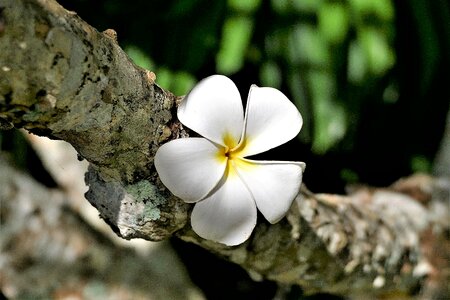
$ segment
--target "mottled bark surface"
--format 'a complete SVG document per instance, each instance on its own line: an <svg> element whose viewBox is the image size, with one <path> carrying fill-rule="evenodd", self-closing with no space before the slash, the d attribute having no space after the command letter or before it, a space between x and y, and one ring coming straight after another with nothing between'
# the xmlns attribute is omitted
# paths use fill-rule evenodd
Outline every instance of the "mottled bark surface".
<svg viewBox="0 0 450 300"><path fill-rule="evenodd" d="M67 11L54 1L31 1L1 0L0 65L0 117L4 127L11 123L37 134L64 140L72 144L82 157L87 159L92 165L87 180L92 187L87 197L94 206L98 207L101 214L124 238L145 237L154 240L164 239L185 224L187 219L186 206L166 192L161 194L161 186L155 185L157 175L151 171L153 157L160 143L178 132L168 126L175 126L171 121L175 98L172 94L161 89L152 80L152 73L135 66L117 44L112 30L101 33L88 25L73 12ZM145 199L131 195L138 187L145 187Z"/></svg>
<svg viewBox="0 0 450 300"><path fill-rule="evenodd" d="M116 43L113 32L100 33L81 20L75 13L66 11L53 0L0 0L0 118L3 129L12 125L25 128L34 133L64 140L72 144L82 156L90 162L90 169L85 178L90 188L85 197L99 210L100 214L120 236L128 239L138 237L153 240L160 240L174 234L185 240L196 243L244 267L255 279L268 278L284 284L299 284L307 293L326 292L347 295L381 295L417 293L423 297L433 297L437 299L448 292L448 229L449 180L418 177L399 183L388 189L357 188L349 196L315 195L304 189L300 192L288 216L276 225L268 225L261 218L250 240L237 247L228 247L201 239L192 232L187 221L190 207L171 195L159 182L152 163L153 156L159 145L167 140L188 135L174 116L177 101L173 95L154 84L150 73L135 66Z"/></svg>
<svg viewBox="0 0 450 300"><path fill-rule="evenodd" d="M326 291L332 293L361 297L365 295L388 295L392 293L399 293L405 296L420 289L424 298L440 299L448 295L447 284L450 269L448 265L450 244L443 236L448 235L448 221L450 185L450 180L437 180L424 175L418 175L401 181L386 189L371 189L364 187L356 189L348 196L321 194L313 194L305 190L301 191L287 217L276 225L260 223L249 241L232 249L218 246L208 241L200 240L191 232L180 234L182 238L211 249L246 268L255 279L265 277L285 284L298 284L310 293ZM424 289L428 280L432 280L434 289ZM425 250L432 242L432 254ZM419 201L427 202L425 207Z"/></svg>
<svg viewBox="0 0 450 300"><path fill-rule="evenodd" d="M116 244L101 232L93 229L70 204L69 195L61 190L47 188L29 176L13 168L0 153L0 213L1 217L0 254L0 291L9 299L121 299L125 300L146 299L197 299L203 299L201 293L193 286L181 264L168 244L154 244L149 254L139 253L129 246Z"/></svg>

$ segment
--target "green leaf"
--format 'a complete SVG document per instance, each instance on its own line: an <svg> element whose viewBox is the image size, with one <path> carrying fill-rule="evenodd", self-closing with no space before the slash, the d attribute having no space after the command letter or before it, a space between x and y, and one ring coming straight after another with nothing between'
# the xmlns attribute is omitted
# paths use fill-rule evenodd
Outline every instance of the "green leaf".
<svg viewBox="0 0 450 300"><path fill-rule="evenodd" d="M173 79L173 75L171 71L168 69L164 67L160 67L155 73L156 75L156 83L163 88L169 90L171 86L171 83Z"/></svg>
<svg viewBox="0 0 450 300"><path fill-rule="evenodd" d="M315 12L322 6L324 1L322 0L291 0L292 7L298 12Z"/></svg>
<svg viewBox="0 0 450 300"><path fill-rule="evenodd" d="M176 95L184 95L188 93L196 83L196 80L194 76L186 72L176 72L172 78L171 91Z"/></svg>
<svg viewBox="0 0 450 300"><path fill-rule="evenodd" d="M248 48L252 34L253 27L253 23L251 19L246 17L231 17L225 21L223 28L221 44L220 49L216 57L216 64L217 72L223 74L231 74L236 72L242 68L247 48Z"/></svg>
<svg viewBox="0 0 450 300"><path fill-rule="evenodd" d="M393 19L394 15L394 9L391 0L349 0L350 6L354 9L357 14L363 14L367 15L370 14L374 14L382 20L388 21Z"/></svg>
<svg viewBox="0 0 450 300"><path fill-rule="evenodd" d="M268 86L278 88L280 87L282 79L282 76L281 71L279 67L276 63L272 61L268 61L261 66L260 73L260 79L263 86Z"/></svg>
<svg viewBox="0 0 450 300"><path fill-rule="evenodd" d="M261 0L244 0L246 1L238 0L228 0L228 6L233 9L240 12L245 13L251 13L256 11L260 5L261 4Z"/></svg>
<svg viewBox="0 0 450 300"><path fill-rule="evenodd" d="M331 74L320 71L312 71L308 77L308 81L311 87L313 115L314 119L314 130L312 148L313 151L319 154L323 154L338 142L344 135L346 131L346 112L343 106L333 98L335 94L335 84Z"/></svg>
<svg viewBox="0 0 450 300"><path fill-rule="evenodd" d="M431 170L431 165L432 165L429 159L426 157L422 155L416 155L411 158L411 168L413 172L418 172L429 173Z"/></svg>
<svg viewBox="0 0 450 300"><path fill-rule="evenodd" d="M304 63L319 65L327 65L330 60L330 54L328 50L328 46L322 35L312 26L308 24L297 24L292 30L288 42L287 55L291 63L295 64Z"/></svg>
<svg viewBox="0 0 450 300"><path fill-rule="evenodd" d="M350 82L355 83L361 83L367 74L368 72L368 65L367 58L364 53L363 49L358 41L352 41L350 44L348 54L348 73L347 75Z"/></svg>
<svg viewBox="0 0 450 300"><path fill-rule="evenodd" d="M124 49L128 56L132 59L135 64L139 66L148 70L153 70L155 66L155 65L148 55L138 47L133 45L129 45L124 48Z"/></svg>
<svg viewBox="0 0 450 300"><path fill-rule="evenodd" d="M338 3L326 3L320 7L318 14L318 26L319 30L326 40L332 43L339 43L343 41L347 33L349 25L348 14L347 10L342 4Z"/></svg>
<svg viewBox="0 0 450 300"><path fill-rule="evenodd" d="M385 35L379 30L375 28L368 27L366 28L362 28L360 29L358 38L360 41L364 51L367 58L368 64L370 69L373 74L378 75L382 75L395 64L395 57L394 53L387 40L387 36Z"/></svg>

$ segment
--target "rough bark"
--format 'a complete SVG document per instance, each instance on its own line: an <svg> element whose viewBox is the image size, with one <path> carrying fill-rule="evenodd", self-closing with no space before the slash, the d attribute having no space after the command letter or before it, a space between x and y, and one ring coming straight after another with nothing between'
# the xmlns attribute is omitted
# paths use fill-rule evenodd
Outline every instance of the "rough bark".
<svg viewBox="0 0 450 300"><path fill-rule="evenodd" d="M0 254L0 292L9 299L148 299L203 299L202 295L189 280L186 273L169 244L156 244L148 254L139 253L133 248L123 245L118 245L101 232L93 229L70 204L70 195L65 191L47 188L29 176L13 168L0 152L0 213L1 217Z"/></svg>
<svg viewBox="0 0 450 300"><path fill-rule="evenodd" d="M175 137L182 133L171 129L173 125L171 110L174 106L175 97L154 84L151 73L134 65L117 44L112 30L100 33L80 19L75 13L67 11L54 1L29 1L1 0L0 53L0 118L5 127L11 123L37 134L64 140L72 144L79 154L90 162L92 167L87 178L92 187L87 197L99 210L102 216L117 228L118 232L126 238L142 237L158 240L165 239L187 222L187 206L162 190L160 186L155 185L156 175L152 170L152 159L159 144L171 136ZM145 188L145 201L131 194L138 188Z"/></svg>
<svg viewBox="0 0 450 300"><path fill-rule="evenodd" d="M191 207L173 196L159 182L152 163L153 156L159 145L167 140L189 135L173 114L178 99L154 84L152 73L135 66L118 46L111 29L101 34L81 20L75 13L66 11L53 0L0 0L0 119L3 127L22 127L34 133L64 140L72 144L82 157L91 163L85 179L90 188L86 197L99 211L101 215L119 235L127 239L140 237L151 240L161 240L175 233L182 239L196 243L244 267L255 279L266 278L285 284L299 284L307 293L322 292L357 295L364 294L379 295L420 293L424 297L438 297L448 293L446 285L448 273L448 241L445 236L449 229L447 216L450 190L449 180L416 177L387 189L357 188L350 196L314 195L303 188L286 218L276 225L269 225L260 218L252 237L239 247L228 247L201 239L193 233L187 221ZM440 249L436 255L431 249Z"/></svg>

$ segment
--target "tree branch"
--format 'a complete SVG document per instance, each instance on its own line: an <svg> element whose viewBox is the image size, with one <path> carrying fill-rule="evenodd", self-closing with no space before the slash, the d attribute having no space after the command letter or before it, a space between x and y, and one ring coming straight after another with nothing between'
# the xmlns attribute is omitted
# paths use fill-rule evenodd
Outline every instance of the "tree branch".
<svg viewBox="0 0 450 300"><path fill-rule="evenodd" d="M202 295L189 280L186 273L169 244L153 244L149 254L140 253L130 246L119 245L86 222L74 207L69 205L70 201L66 190L50 189L43 186L30 177L14 169L0 153L0 202L1 226L0 259L2 267L0 269L0 290L7 299L65 299L69 298L82 299L202 299ZM152 259L155 255L159 259Z"/></svg>
<svg viewBox="0 0 450 300"><path fill-rule="evenodd" d="M90 188L85 197L97 208L101 215L119 235L127 239L139 237L151 240L162 240L175 233L182 239L196 243L244 267L256 279L265 277L286 284L299 284L307 293L322 292L359 295L365 293L376 295L400 292L407 294L420 290L423 296L444 294L448 262L443 266L437 264L426 249L437 246L448 247L448 241L442 238L449 228L445 212L448 207L450 182L426 177L414 178L388 189L358 189L349 196L315 195L303 188L286 218L276 225L268 225L261 218L250 240L237 247L228 247L200 239L190 228L188 220L191 207L170 194L159 181L153 166L153 157L160 144L168 140L188 136L174 114L177 100L171 93L163 90L153 82L153 74L134 65L117 44L112 30L101 34L80 19L75 13L66 11L53 0L0 0L0 118L2 127L22 127L36 134L64 140L72 144L81 156L91 163L85 179ZM420 192L412 196L404 193L412 189Z"/></svg>
<svg viewBox="0 0 450 300"><path fill-rule="evenodd" d="M149 72L134 65L118 45L112 34L100 33L80 19L75 13L67 11L54 1L30 1L2 0L2 28L0 48L0 119L37 134L64 140L72 144L79 154L90 162L91 166L87 179L91 189L87 197L109 223L125 238L142 237L157 240L165 239L187 222L187 206L155 184L157 176L152 169L152 159L160 143L169 138L175 138L183 134L178 122L172 120L175 97L154 84ZM136 190L136 185L146 187L146 198L152 198L145 202L128 193Z"/></svg>

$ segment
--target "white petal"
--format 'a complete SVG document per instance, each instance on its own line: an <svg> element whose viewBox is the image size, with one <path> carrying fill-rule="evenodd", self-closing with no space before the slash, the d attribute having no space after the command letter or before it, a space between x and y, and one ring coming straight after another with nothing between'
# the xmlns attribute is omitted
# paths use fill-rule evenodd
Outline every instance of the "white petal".
<svg viewBox="0 0 450 300"><path fill-rule="evenodd" d="M259 210L270 223L276 223L285 216L291 205L295 197L299 191L302 179L302 173L305 167L303 162L266 161L258 161L243 159L236 163L238 173L247 186L250 190L255 200L257 206Z"/></svg>
<svg viewBox="0 0 450 300"><path fill-rule="evenodd" d="M251 194L240 178L236 174L232 174L225 179L211 195L196 204L191 215L191 222L193 230L200 236L206 239L215 241L230 246L241 244L248 239L256 224L257 214L256 206Z"/></svg>
<svg viewBox="0 0 450 300"><path fill-rule="evenodd" d="M203 138L183 138L170 141L159 148L155 156L154 162L156 169L163 184L176 196L187 202L196 202L206 196L217 184L223 176L226 166L226 159L221 159L218 155L220 149L214 144L208 140Z"/></svg>
<svg viewBox="0 0 450 300"><path fill-rule="evenodd" d="M253 85L250 90L247 104L245 120L245 146L242 150L242 155L247 156L257 154L273 148L285 143L295 137L299 132L303 123L301 115L295 106L283 93L276 89L268 87L258 87Z"/></svg>
<svg viewBox="0 0 450 300"><path fill-rule="evenodd" d="M231 137L237 144L242 134L244 116L242 102L238 89L230 79L222 75L214 75L204 79L198 83L184 99L181 103L178 109L178 117L181 122L188 127L203 136L219 144L226 146L224 139Z"/></svg>

